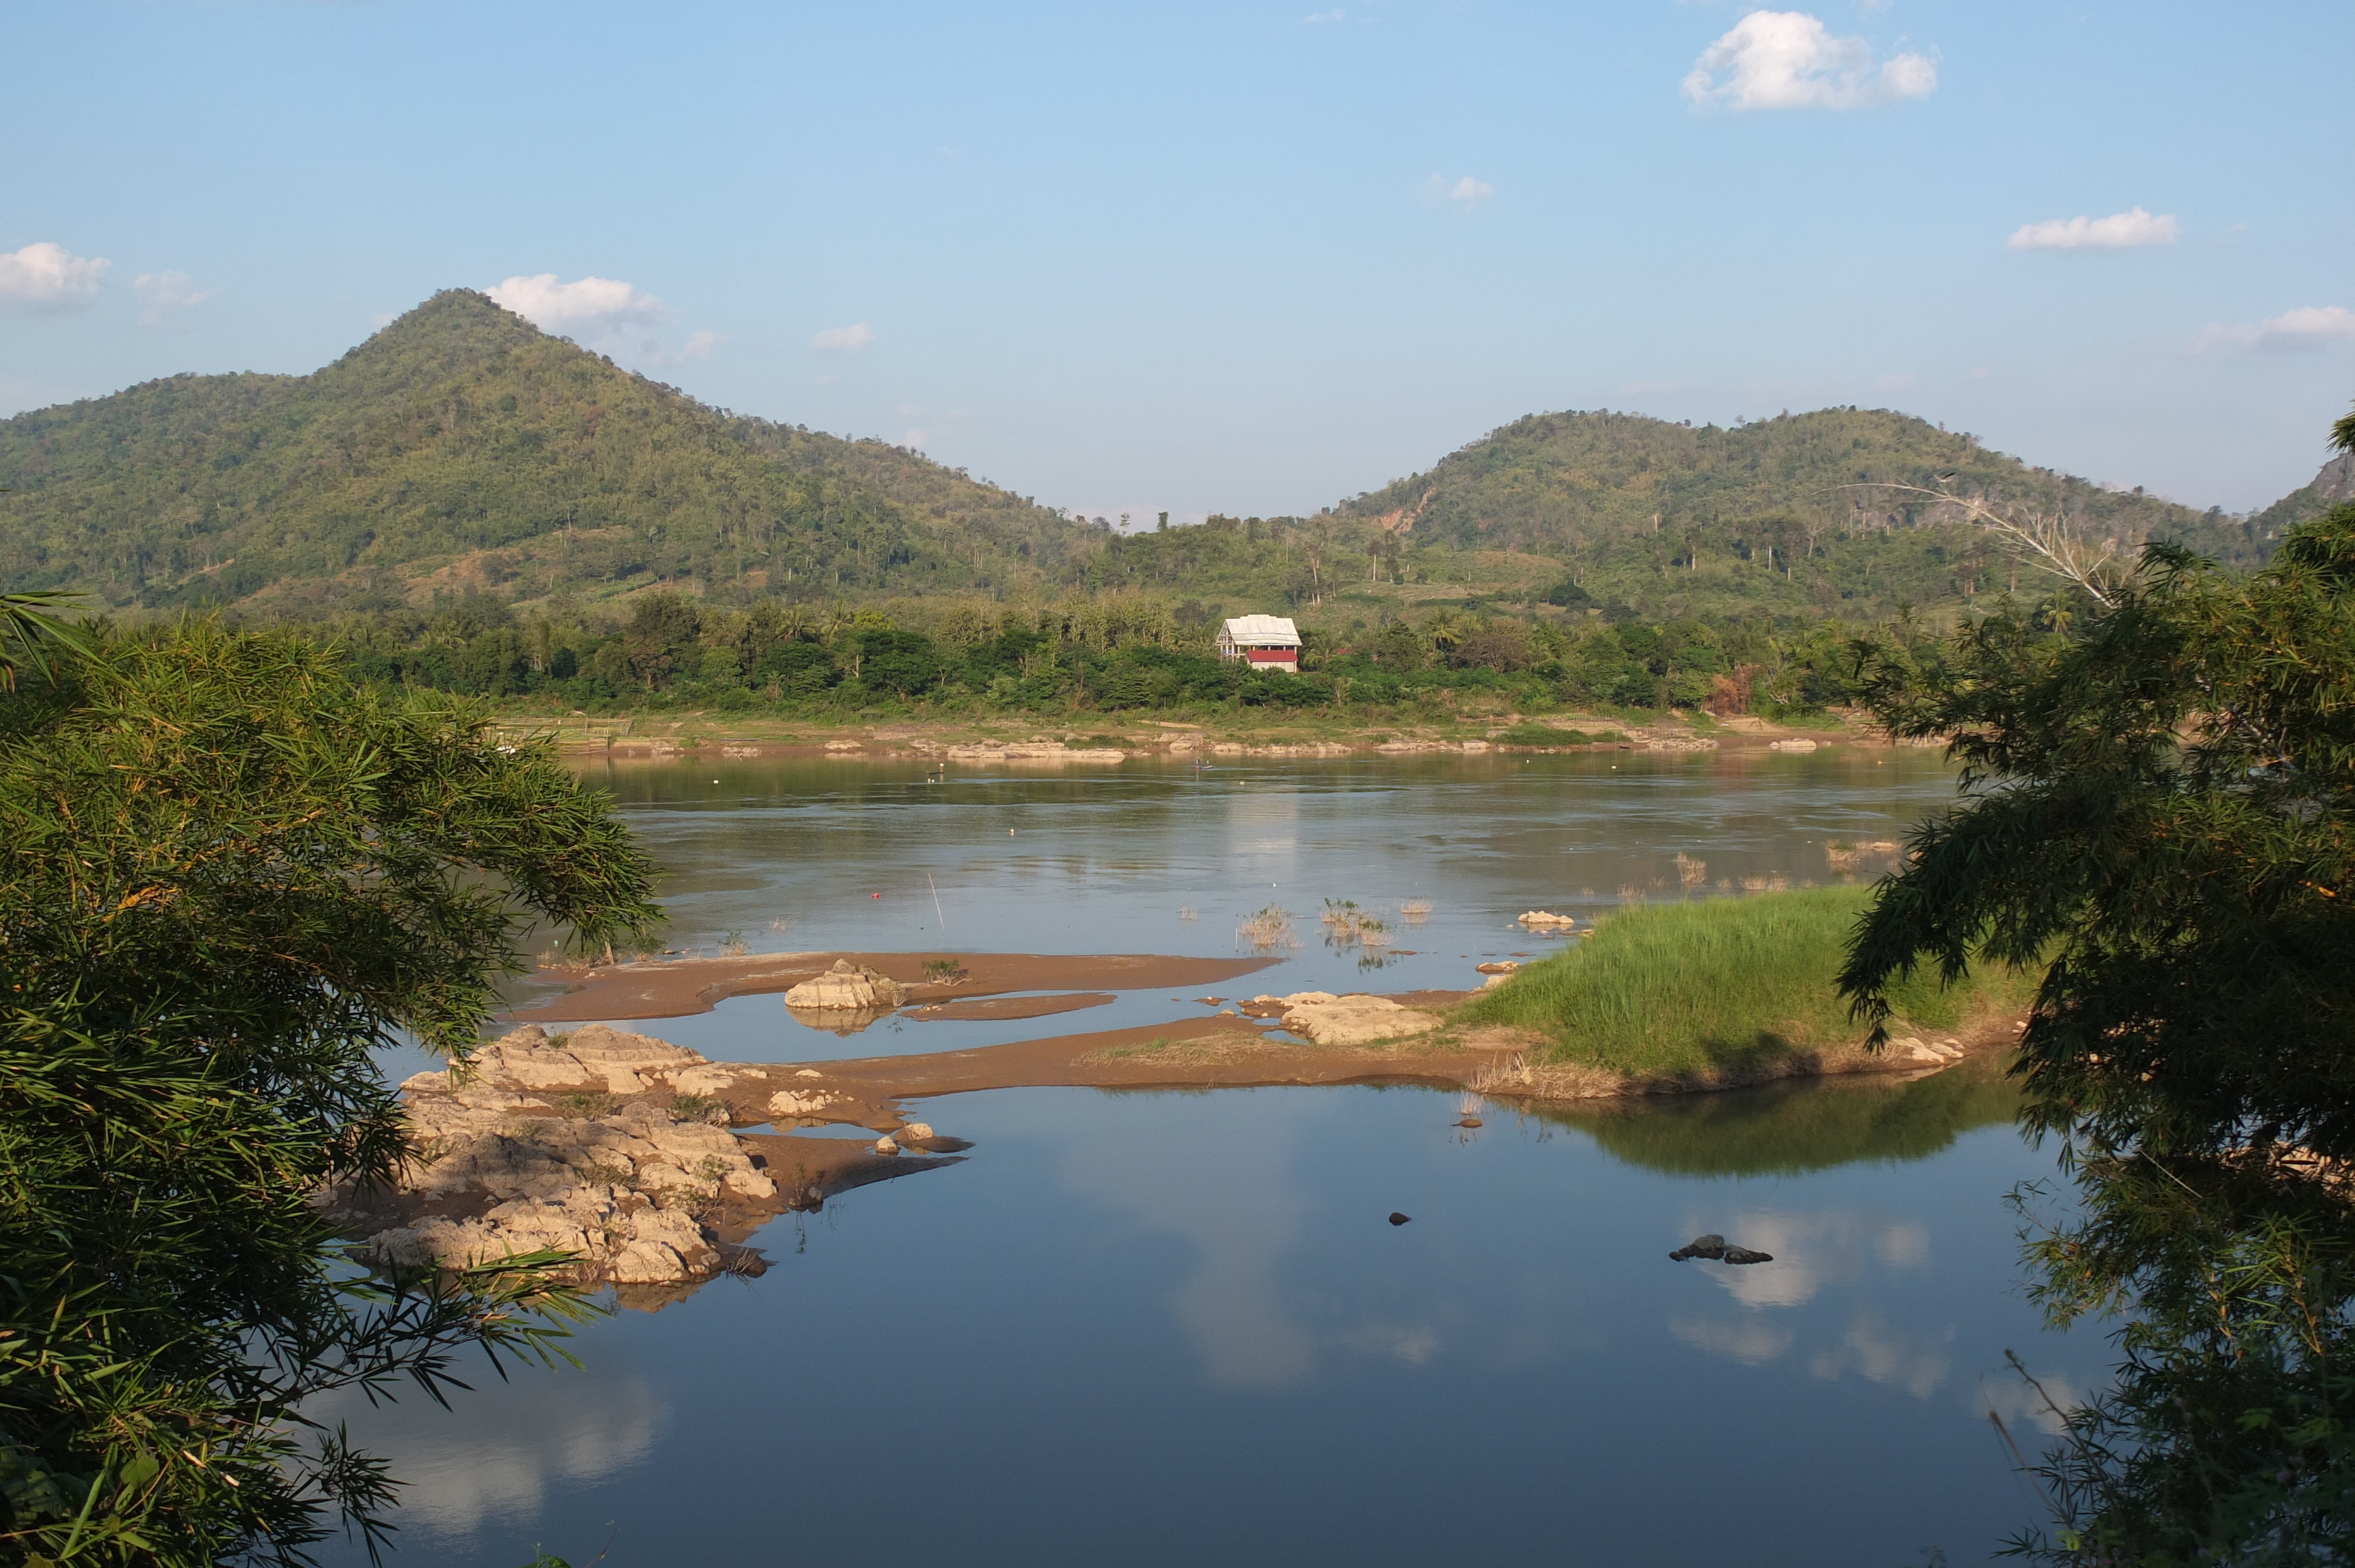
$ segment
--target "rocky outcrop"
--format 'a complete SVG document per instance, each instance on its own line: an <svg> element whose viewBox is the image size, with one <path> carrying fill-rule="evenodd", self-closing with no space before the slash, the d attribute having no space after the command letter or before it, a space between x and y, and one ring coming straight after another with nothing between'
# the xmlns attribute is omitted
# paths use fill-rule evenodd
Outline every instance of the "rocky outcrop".
<svg viewBox="0 0 2355 1568"><path fill-rule="evenodd" d="M517 1048L512 1036L484 1053L468 1082L453 1085L449 1073L421 1074L403 1086L422 1158L410 1172L403 1194L426 1211L364 1236L365 1243L383 1262L398 1266L464 1266L549 1248L576 1255L575 1275L586 1282L658 1283L717 1272L723 1255L705 1232L699 1214L728 1198L774 1199L778 1189L726 1129L671 1107L637 1103L602 1116L567 1117L549 1099L517 1086L522 1079L553 1094L552 1079L580 1093L591 1080L565 1073L581 1063L561 1048ZM640 1057L634 1065L609 1061L591 1091L655 1063ZM679 1077L694 1081L702 1058L666 1046L692 1061L666 1063Z"/></svg>
<svg viewBox="0 0 2355 1568"><path fill-rule="evenodd" d="M1363 994L1337 995L1321 991L1308 991L1280 997L1262 995L1253 1001L1263 1007L1281 1006L1284 1027L1321 1045L1355 1045L1421 1035L1439 1027L1441 1021L1436 1015L1409 1008L1385 998Z"/></svg>
<svg viewBox="0 0 2355 1568"><path fill-rule="evenodd" d="M903 1004L909 990L881 971L838 959L831 969L793 987L785 992L784 1004L791 1012L860 1012L879 1015Z"/></svg>
<svg viewBox="0 0 2355 1568"><path fill-rule="evenodd" d="M878 1178L886 1161L834 1143L801 1154L788 1138L732 1133L728 1120L756 1121L763 1100L775 1119L876 1113L814 1085L771 1093L770 1068L717 1064L666 1042L597 1025L554 1036L534 1024L485 1046L461 1069L416 1075L401 1086L418 1155L393 1194L346 1190L321 1194L320 1202L382 1266L462 1267L544 1250L571 1254L576 1282L634 1287L698 1282L726 1269L757 1273L759 1255L730 1242L784 1208L818 1208L829 1193ZM793 1191L781 1191L762 1148L784 1159ZM889 1163L911 1171L942 1162L919 1159ZM933 1148L964 1145L922 1130Z"/></svg>

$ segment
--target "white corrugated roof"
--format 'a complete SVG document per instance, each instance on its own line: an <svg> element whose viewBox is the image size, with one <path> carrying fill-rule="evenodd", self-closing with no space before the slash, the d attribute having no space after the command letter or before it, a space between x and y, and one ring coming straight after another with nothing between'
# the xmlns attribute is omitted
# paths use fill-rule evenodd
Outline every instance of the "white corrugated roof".
<svg viewBox="0 0 2355 1568"><path fill-rule="evenodd" d="M1236 643L1298 646L1301 641L1292 619L1263 614L1253 614L1227 620L1224 624L1227 636Z"/></svg>

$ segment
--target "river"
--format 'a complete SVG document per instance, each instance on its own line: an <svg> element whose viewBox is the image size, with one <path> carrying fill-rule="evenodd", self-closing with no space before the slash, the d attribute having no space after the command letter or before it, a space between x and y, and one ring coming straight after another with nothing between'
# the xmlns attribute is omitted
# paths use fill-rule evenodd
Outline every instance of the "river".
<svg viewBox="0 0 2355 1568"><path fill-rule="evenodd" d="M761 1233L772 1270L596 1323L576 1341L585 1368L484 1378L455 1406L336 1407L408 1482L404 1558L515 1568L543 1547L579 1565L790 1562L879 1552L943 1552L974 1563L1428 1563L1496 1555L1618 1564L1977 1563L2036 1513L1987 1413L2030 1445L2052 1420L2004 1361L2015 1350L2063 1401L2099 1383L2108 1361L2099 1332L2048 1335L2021 1294L2009 1191L2055 1171L2009 1127L2010 1091L1982 1066L1908 1081L1846 1082L1529 1115L1490 1105L1466 1130L1458 1097L1403 1086L1133 1093L1036 1088L932 1099L911 1112L975 1145L964 1162L847 1194ZM1533 906L1586 918L1625 899L1721 895L1842 875L1826 843L1888 841L1952 795L1952 775L1933 755L1839 746L1809 755L1637 753L968 770L927 783L925 765L751 759L600 768L664 871L674 948L1232 954L1241 920L1273 903L1292 912L1297 943L1246 990L1465 988L1481 960L1546 950L1514 918ZM634 1027L729 1060L789 1061L951 1048L1191 1016L1196 999L1131 992L1079 1014L984 1023L886 1019L848 1040L794 1022L773 994ZM1324 939L1324 901L1350 900L1390 926L1387 948ZM1746 1269L1666 1255L1703 1231L1775 1255Z"/></svg>

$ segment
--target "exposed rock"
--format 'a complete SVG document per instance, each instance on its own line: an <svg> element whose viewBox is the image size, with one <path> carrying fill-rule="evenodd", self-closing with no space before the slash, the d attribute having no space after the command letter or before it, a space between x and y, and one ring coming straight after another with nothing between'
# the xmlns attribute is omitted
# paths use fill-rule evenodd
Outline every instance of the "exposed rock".
<svg viewBox="0 0 2355 1568"><path fill-rule="evenodd" d="M1388 1217L1388 1223L1394 1227L1402 1225L1411 1222L1411 1217L1403 1213L1392 1212Z"/></svg>
<svg viewBox="0 0 2355 1568"><path fill-rule="evenodd" d="M1481 963L1476 966L1476 972L1490 976L1510 975L1522 966L1516 960L1498 960Z"/></svg>
<svg viewBox="0 0 2355 1568"><path fill-rule="evenodd" d="M991 742L984 744L950 746L944 754L951 759L961 762L1027 761L1031 762L1118 762L1124 760L1126 753L1117 748L1072 748L1060 742L1039 742L1007 744Z"/></svg>
<svg viewBox="0 0 2355 1568"><path fill-rule="evenodd" d="M804 1078L821 1078L825 1075L815 1069L805 1068L795 1071L794 1076Z"/></svg>
<svg viewBox="0 0 2355 1568"><path fill-rule="evenodd" d="M1461 1118L1455 1125L1462 1128L1478 1128L1484 1125L1483 1119L1476 1116L1467 1115Z"/></svg>
<svg viewBox="0 0 2355 1568"><path fill-rule="evenodd" d="M823 1115L827 1107L840 1102L841 1097L831 1093L817 1091L779 1091L769 1097L767 1107L772 1117L779 1118L793 1118Z"/></svg>
<svg viewBox="0 0 2355 1568"><path fill-rule="evenodd" d="M1698 1237L1692 1242L1668 1255L1674 1260L1680 1262L1693 1257L1714 1260L1722 1258L1726 1250L1726 1240L1720 1234L1711 1234Z"/></svg>
<svg viewBox="0 0 2355 1568"><path fill-rule="evenodd" d="M898 1155L900 1151L900 1145L892 1136L886 1135L878 1139L874 1146L874 1151L879 1155L889 1157Z"/></svg>
<svg viewBox="0 0 2355 1568"><path fill-rule="evenodd" d="M1518 923L1532 928L1545 928L1564 929L1575 927L1577 923L1574 917L1540 909L1527 912L1519 917Z"/></svg>
<svg viewBox="0 0 2355 1568"><path fill-rule="evenodd" d="M935 1137L934 1129L927 1123L918 1121L908 1123L900 1128L898 1136L908 1140L930 1140Z"/></svg>
<svg viewBox="0 0 2355 1568"><path fill-rule="evenodd" d="M907 988L881 972L867 966L855 966L847 959L837 959L831 970L790 988L783 999L789 1012L873 1012L895 1009L905 1001Z"/></svg>
<svg viewBox="0 0 2355 1568"><path fill-rule="evenodd" d="M1307 991L1268 1000L1282 1004L1284 1027L1321 1045L1352 1045L1422 1034L1440 1026L1436 1015L1407 1008L1386 999L1365 994L1337 995L1321 991Z"/></svg>
<svg viewBox="0 0 2355 1568"><path fill-rule="evenodd" d="M1723 1251L1722 1261L1730 1265L1750 1265L1774 1261L1771 1255L1729 1245Z"/></svg>
<svg viewBox="0 0 2355 1568"><path fill-rule="evenodd" d="M1804 738L1785 738L1770 741L1769 750L1784 752L1812 752L1818 748L1818 743L1813 739Z"/></svg>

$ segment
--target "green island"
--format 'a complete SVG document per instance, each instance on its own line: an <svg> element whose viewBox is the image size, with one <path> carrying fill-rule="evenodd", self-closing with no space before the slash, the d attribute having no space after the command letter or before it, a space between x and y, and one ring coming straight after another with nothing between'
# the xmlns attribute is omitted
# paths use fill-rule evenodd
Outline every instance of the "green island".
<svg viewBox="0 0 2355 1568"><path fill-rule="evenodd" d="M1827 1054L1859 1050L1872 1027L1855 1019L1838 983L1859 924L1874 901L1873 889L1851 885L1626 907L1596 924L1590 934L1477 995L1453 1014L1464 1025L1497 1024L1530 1031L1547 1043L1531 1055L1533 1065L1582 1065L1632 1078L1668 1082L1769 1076ZM1891 987L1891 1033L2006 1033L2031 1001L2040 974L1981 963L1947 987L1935 974L1918 970Z"/></svg>

